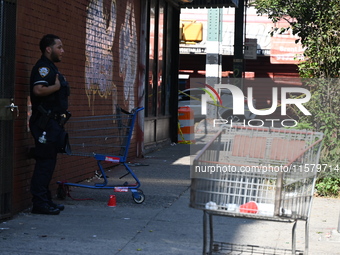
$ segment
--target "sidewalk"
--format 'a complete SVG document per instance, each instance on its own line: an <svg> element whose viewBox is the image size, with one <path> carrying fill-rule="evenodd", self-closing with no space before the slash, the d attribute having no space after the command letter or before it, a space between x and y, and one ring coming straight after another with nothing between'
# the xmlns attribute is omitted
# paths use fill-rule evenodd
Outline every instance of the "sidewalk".
<svg viewBox="0 0 340 255"><path fill-rule="evenodd" d="M149 154L143 159L137 159L131 162L132 167L142 184L141 188L146 196L144 204L135 204L130 193L115 193L111 190L89 189L72 187L71 195L75 198L93 198L93 200L87 200L79 201L68 198L61 202L65 204L66 209L57 216L37 215L26 212L21 213L10 220L0 223L0 255L22 255L31 254L40 255L78 254L129 255L133 254L148 255L202 255L203 234L202 221L203 212L189 207L190 189L190 175L189 171L190 159L190 145L179 144L174 146L170 146ZM225 242L269 246L289 249L291 244L291 224L240 218L220 217L214 217L215 225L215 240ZM327 255L340 254L340 235L337 231L340 207L340 199L315 198L313 204L310 225L310 254ZM297 249L304 249L304 222L298 222L297 233ZM107 203L111 194L115 194L117 199L117 207L108 207ZM107 172L110 180L119 175L119 170L114 169Z"/></svg>

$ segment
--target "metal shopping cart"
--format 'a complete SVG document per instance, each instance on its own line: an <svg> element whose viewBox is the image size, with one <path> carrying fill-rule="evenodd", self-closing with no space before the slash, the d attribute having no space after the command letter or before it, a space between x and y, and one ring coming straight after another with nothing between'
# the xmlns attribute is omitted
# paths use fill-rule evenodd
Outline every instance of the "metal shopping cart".
<svg viewBox="0 0 340 255"><path fill-rule="evenodd" d="M145 198L143 191L139 188L141 184L139 180L127 163L127 158L134 126L137 115L143 108L135 108L129 113L118 106L116 108L116 114L112 115L73 117L67 125L72 150L71 155L76 156L94 157L99 168L99 176L104 179L102 183L96 183L93 185L89 185L77 183L63 182L58 182L58 187L57 196L62 199L66 197L67 190L68 186L72 186L96 189L112 189L116 192L125 192L132 191L132 196L134 201L139 204L144 202ZM132 184L125 183L117 186L109 185L102 162L110 162L123 165L127 172L121 178L130 174L136 182Z"/></svg>
<svg viewBox="0 0 340 255"><path fill-rule="evenodd" d="M298 220L305 221L305 254L308 254L308 236L310 211L317 172L321 169L318 163L322 142L323 134L317 132L277 128L233 126L224 126L212 139L195 157L191 171L191 183L190 206L204 211L203 220L203 254L302 254L296 250L296 224ZM213 240L213 219L215 215L285 222L292 222L292 245L291 250L266 247L262 249L258 246L224 243Z"/></svg>

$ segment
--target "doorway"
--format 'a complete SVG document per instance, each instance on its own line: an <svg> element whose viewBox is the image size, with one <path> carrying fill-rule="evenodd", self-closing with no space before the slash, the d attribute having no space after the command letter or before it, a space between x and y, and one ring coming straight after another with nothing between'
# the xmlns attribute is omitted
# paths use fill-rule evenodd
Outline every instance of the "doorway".
<svg viewBox="0 0 340 255"><path fill-rule="evenodd" d="M15 67L15 48L16 26L16 0L0 0L0 219L6 218L11 216L12 198L13 176L13 122L18 113L18 109L14 102Z"/></svg>

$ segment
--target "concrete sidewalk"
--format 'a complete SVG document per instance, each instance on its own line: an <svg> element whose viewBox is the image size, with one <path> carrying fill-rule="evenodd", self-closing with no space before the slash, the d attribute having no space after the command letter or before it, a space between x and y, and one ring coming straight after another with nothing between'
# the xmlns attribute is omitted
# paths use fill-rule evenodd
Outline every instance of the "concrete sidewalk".
<svg viewBox="0 0 340 255"><path fill-rule="evenodd" d="M141 188L146 196L144 204L137 204L133 202L131 193L115 193L111 190L91 189L71 187L71 196L80 199L90 198L94 200L73 200L67 197L63 202L66 206L65 210L58 216L37 215L26 212L21 213L10 220L0 223L0 254L21 254L42 254L46 255L77 254L129 255L133 254L148 255L195 255L202 254L203 237L202 222L203 212L189 207L190 188L190 175L189 171L190 159L190 145L180 144L163 148L147 155L144 159L137 159L131 162L132 167L142 184ZM268 221L262 221L242 218L214 217L215 240L228 243L257 245L289 249L291 245L291 223L283 223ZM315 198L313 204L310 225L310 255L340 254L340 235L337 231L339 217L340 199ZM304 250L304 222L298 222L297 231L297 248ZM107 172L110 181L121 175L120 169L113 169ZM108 207L107 203L111 194L115 194L117 199L117 207Z"/></svg>

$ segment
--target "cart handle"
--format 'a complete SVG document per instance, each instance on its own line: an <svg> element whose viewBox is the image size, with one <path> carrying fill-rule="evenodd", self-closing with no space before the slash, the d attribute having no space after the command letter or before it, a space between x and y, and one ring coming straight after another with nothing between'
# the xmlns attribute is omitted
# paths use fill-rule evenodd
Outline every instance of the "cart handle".
<svg viewBox="0 0 340 255"><path fill-rule="evenodd" d="M118 105L116 105L117 109L118 107L120 111L126 114L135 114L140 111L145 109L143 108L145 107L136 107L131 110L131 112L128 111L122 108Z"/></svg>

